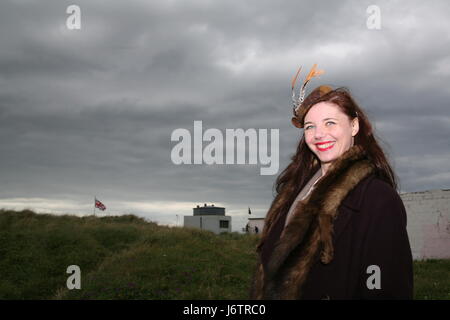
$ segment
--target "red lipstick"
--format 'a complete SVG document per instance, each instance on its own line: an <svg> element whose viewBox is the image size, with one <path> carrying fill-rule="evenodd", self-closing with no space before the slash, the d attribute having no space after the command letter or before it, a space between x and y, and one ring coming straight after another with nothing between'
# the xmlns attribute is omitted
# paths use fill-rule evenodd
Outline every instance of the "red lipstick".
<svg viewBox="0 0 450 320"><path fill-rule="evenodd" d="M328 142L323 142L317 143L315 144L318 150L321 151L326 151L332 148L333 146L334 148L335 141L326 141ZM331 142L331 145L325 148L322 148L320 147L321 145L330 144Z"/></svg>

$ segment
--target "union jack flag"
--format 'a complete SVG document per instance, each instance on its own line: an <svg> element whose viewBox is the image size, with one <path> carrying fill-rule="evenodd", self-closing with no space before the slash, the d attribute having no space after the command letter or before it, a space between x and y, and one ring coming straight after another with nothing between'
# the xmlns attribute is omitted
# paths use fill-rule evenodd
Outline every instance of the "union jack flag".
<svg viewBox="0 0 450 320"><path fill-rule="evenodd" d="M95 199L95 207L103 211L106 210L106 206L101 202L99 200Z"/></svg>

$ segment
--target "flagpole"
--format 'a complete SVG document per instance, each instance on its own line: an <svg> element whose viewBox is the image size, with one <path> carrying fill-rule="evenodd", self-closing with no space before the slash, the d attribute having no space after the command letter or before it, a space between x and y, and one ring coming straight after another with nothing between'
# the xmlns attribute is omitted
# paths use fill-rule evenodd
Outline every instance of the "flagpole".
<svg viewBox="0 0 450 320"><path fill-rule="evenodd" d="M96 196L94 196L94 215L95 217L95 213L96 201Z"/></svg>

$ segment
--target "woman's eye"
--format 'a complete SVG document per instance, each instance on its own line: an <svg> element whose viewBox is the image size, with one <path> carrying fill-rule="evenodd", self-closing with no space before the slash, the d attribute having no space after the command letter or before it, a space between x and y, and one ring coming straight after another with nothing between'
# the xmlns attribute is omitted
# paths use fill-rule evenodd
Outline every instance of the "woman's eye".
<svg viewBox="0 0 450 320"><path fill-rule="evenodd" d="M305 126L305 130L307 130L313 127L310 125L306 127Z"/></svg>
<svg viewBox="0 0 450 320"><path fill-rule="evenodd" d="M326 124L328 125L331 124L336 124L332 121L328 121Z"/></svg>

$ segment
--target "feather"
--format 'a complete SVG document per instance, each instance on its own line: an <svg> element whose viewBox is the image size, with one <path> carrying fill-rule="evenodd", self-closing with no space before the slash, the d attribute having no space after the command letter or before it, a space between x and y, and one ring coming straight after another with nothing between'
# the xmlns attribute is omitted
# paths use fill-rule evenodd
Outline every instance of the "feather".
<svg viewBox="0 0 450 320"><path fill-rule="evenodd" d="M297 79L302 67L300 65L300 67L297 72L295 76L293 78L291 82L292 90L294 90L295 84L297 80Z"/></svg>
<svg viewBox="0 0 450 320"><path fill-rule="evenodd" d="M324 73L324 70L316 70L317 66L317 64L314 64L305 80L305 84L306 83L314 77L321 75Z"/></svg>

